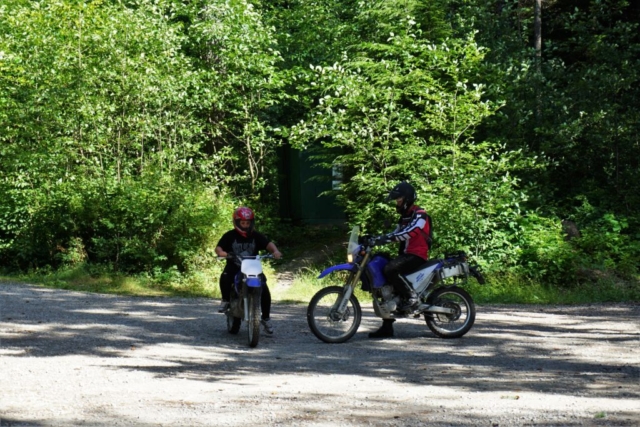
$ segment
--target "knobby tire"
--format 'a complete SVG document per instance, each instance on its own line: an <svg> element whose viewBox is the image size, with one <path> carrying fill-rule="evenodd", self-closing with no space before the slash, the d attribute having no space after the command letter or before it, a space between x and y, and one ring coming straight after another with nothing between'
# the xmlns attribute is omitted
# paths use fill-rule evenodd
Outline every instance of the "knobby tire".
<svg viewBox="0 0 640 427"><path fill-rule="evenodd" d="M432 332L440 338L459 338L465 335L472 327L475 321L476 313L475 305L471 296L463 289L456 286L439 288L428 297L428 303L454 309L456 313L450 314L424 313L424 317L427 325Z"/></svg>
<svg viewBox="0 0 640 427"><path fill-rule="evenodd" d="M250 293L248 297L249 314L248 318L249 320L247 324L248 330L248 342L250 347L253 348L257 346L259 342L260 332L260 293Z"/></svg>
<svg viewBox="0 0 640 427"><path fill-rule="evenodd" d="M347 341L354 336L357 331L362 319L362 312L361 307L355 295L350 296L346 311L343 315L338 315L335 309L342 297L344 289L340 286L331 286L322 289L315 294L308 305L307 312L307 319L310 329L317 338L327 343L342 343Z"/></svg>

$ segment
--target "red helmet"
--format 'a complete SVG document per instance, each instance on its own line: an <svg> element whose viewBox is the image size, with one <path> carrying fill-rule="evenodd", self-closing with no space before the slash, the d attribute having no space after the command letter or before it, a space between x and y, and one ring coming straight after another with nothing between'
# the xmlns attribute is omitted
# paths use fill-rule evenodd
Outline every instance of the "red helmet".
<svg viewBox="0 0 640 427"><path fill-rule="evenodd" d="M254 228L255 220L254 212L250 208L246 207L240 207L235 210L233 214L233 220L235 229L244 237L246 237L252 233ZM250 221L250 226L247 228L242 228L240 225L240 221Z"/></svg>

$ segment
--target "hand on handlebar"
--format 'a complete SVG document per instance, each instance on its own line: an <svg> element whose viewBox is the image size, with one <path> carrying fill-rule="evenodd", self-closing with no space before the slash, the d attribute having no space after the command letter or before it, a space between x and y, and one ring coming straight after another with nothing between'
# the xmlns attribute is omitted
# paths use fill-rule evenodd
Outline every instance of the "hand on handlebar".
<svg viewBox="0 0 640 427"><path fill-rule="evenodd" d="M217 258L219 260L232 260L236 258L236 256L234 253L230 252L225 252L225 254L224 256L218 255Z"/></svg>
<svg viewBox="0 0 640 427"><path fill-rule="evenodd" d="M373 239L373 245L376 246L380 246L388 243L391 241L389 237L385 235L380 235L382 236L378 236Z"/></svg>

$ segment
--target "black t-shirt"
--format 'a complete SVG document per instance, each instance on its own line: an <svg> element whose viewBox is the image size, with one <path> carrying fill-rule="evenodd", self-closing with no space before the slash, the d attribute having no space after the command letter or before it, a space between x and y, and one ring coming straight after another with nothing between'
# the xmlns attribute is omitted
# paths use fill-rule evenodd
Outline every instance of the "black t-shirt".
<svg viewBox="0 0 640 427"><path fill-rule="evenodd" d="M217 244L221 248L226 252L241 255L250 256L254 256L265 250L270 241L266 236L259 232L255 231L248 237L243 236L234 228L223 235ZM231 271L239 271L239 266L232 260L228 260L224 270Z"/></svg>

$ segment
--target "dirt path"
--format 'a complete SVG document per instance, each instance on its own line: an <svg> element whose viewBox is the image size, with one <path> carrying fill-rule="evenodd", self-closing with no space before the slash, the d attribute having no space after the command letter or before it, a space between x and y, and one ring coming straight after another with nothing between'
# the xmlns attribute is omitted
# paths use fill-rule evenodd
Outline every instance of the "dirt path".
<svg viewBox="0 0 640 427"><path fill-rule="evenodd" d="M95 295L0 283L0 426L351 426L640 426L640 304L567 307L479 306L476 327L461 340L438 340L420 320L397 321L395 340L370 341L365 334L379 325L367 306L360 332L349 343L332 345L322 343L311 334L306 324L304 306L274 305L275 337L262 337L258 349L247 348L244 327L238 337L227 334L223 316L213 312L219 301L199 299L156 299Z"/></svg>

